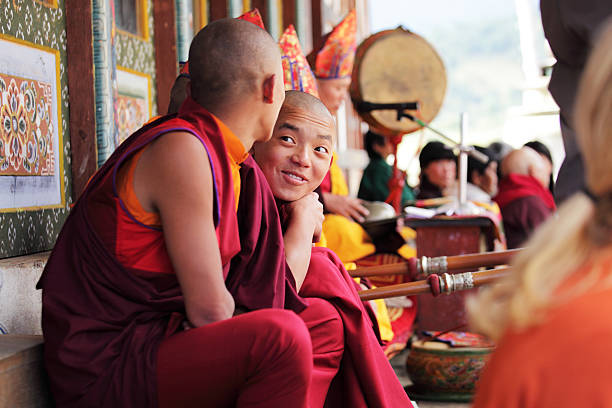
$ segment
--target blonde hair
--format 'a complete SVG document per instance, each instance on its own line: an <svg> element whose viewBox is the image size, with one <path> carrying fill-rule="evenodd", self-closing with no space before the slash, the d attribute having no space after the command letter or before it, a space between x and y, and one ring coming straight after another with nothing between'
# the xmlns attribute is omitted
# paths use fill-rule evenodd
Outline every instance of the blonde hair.
<svg viewBox="0 0 612 408"><path fill-rule="evenodd" d="M612 146L612 19L605 25L588 61L580 82L575 112L576 128L585 166L586 185L598 197L595 202L583 194L578 193L562 205L556 215L540 227L512 263L514 272L499 284L483 290L475 297L468 299L467 306L472 326L477 330L497 340L507 328L522 329L541 320L549 307L586 292L598 281L602 268L591 268L578 276L575 284L560 296L557 292L561 284L579 268L591 260L595 264L603 249L609 249L612 243L612 161L610 157ZM612 273L607 279L597 287L612 287Z"/></svg>

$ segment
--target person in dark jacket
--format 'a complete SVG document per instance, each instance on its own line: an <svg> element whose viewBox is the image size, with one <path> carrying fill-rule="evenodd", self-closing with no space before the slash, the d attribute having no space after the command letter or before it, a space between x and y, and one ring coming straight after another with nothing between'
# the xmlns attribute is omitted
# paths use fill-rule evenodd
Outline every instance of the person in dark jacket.
<svg viewBox="0 0 612 408"><path fill-rule="evenodd" d="M364 136L364 146L370 159L370 162L363 173L358 193L358 198L369 201L386 201L389 195L389 181L392 176L393 168L386 161L387 157L393 153L393 147L389 140L382 135L369 130ZM413 191L404 178L404 183L401 202L402 206L415 199Z"/></svg>
<svg viewBox="0 0 612 408"><path fill-rule="evenodd" d="M419 155L419 159L421 170L419 190L417 196L418 199L424 199L442 197L443 191L456 183L456 156L451 148L440 142L434 141L426 144Z"/></svg>

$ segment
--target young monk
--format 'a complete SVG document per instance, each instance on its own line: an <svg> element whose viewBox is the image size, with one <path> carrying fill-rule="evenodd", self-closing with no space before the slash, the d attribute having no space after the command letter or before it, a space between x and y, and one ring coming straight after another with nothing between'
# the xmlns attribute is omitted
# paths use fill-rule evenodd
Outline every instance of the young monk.
<svg viewBox="0 0 612 408"><path fill-rule="evenodd" d="M313 375L313 386L318 383L320 391L327 391L314 396L313 406L324 406L380 407L411 406L410 402L388 362L372 330L372 324L358 296L354 282L349 276L339 258L327 248L312 248L313 236L316 241L322 219L322 208L305 205L305 201L318 203L316 195L312 192L322 181L330 166L336 134L334 119L320 100L309 94L297 91L288 91L271 139L267 142L253 144L253 156L261 168L280 207L283 219L285 248L287 259L304 256L308 270L295 274L300 294L309 302L324 301L333 306L341 321L341 329L344 335L340 360L334 359L335 364L323 367L318 363L315 349L315 365ZM311 332L313 345L322 340ZM312 228L295 228L296 225L312 225ZM318 222L306 223L308 218L316 218ZM302 242L297 246L292 246L291 241ZM323 330L320 335L326 336L330 334Z"/></svg>
<svg viewBox="0 0 612 408"><path fill-rule="evenodd" d="M610 347L612 332L612 182L612 164L609 153L612 146L612 23L608 22L588 61L578 89L575 118L579 145L584 158L587 192L576 194L563 203L556 216L541 226L514 262L513 274L502 283L479 295L470 306L471 318L478 328L498 340L498 344L479 382L473 408L612 407L612 353Z"/></svg>
<svg viewBox="0 0 612 408"><path fill-rule="evenodd" d="M236 316L236 306L249 302L245 294L229 292L223 281L240 247L236 209L240 190L239 165L254 142L268 140L285 95L280 57L275 41L263 30L250 23L229 19L210 23L195 38L190 49L191 96L182 105L177 116L167 116L143 127L124 142L92 179L74 207L58 239L38 286L43 289L43 330L45 338L45 360L56 405L64 407L160 407L192 406L307 407L313 358L310 337L302 319L289 310L261 310ZM287 309L302 311L306 304L282 290L275 292L265 300L270 305L287 305ZM286 275L268 274L260 284L265 287L291 285Z"/></svg>

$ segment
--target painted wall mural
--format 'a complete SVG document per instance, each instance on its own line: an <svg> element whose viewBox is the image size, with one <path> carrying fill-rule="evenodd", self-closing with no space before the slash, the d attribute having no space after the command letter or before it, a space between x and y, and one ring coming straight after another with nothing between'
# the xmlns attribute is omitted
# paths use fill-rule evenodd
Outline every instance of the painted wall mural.
<svg viewBox="0 0 612 408"><path fill-rule="evenodd" d="M66 69L65 0L49 1L15 0L1 2L0 17L0 143L2 147L0 155L0 258L48 250L52 247L68 212L71 196L70 147L68 129L69 106Z"/></svg>
<svg viewBox="0 0 612 408"><path fill-rule="evenodd" d="M118 94L115 103L115 109L117 113L117 126L119 137L119 142L122 142L151 118L151 81L150 76L120 67L117 67L117 82Z"/></svg>
<svg viewBox="0 0 612 408"><path fill-rule="evenodd" d="M54 146L57 142L54 136L54 129L52 105L52 85L43 81L27 79L0 73L0 175L14 175L18 176L41 175L49 176L55 174Z"/></svg>

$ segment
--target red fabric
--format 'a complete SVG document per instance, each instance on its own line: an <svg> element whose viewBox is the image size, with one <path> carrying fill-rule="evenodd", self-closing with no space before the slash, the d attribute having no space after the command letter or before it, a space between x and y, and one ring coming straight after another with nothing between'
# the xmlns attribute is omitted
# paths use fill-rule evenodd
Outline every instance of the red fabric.
<svg viewBox="0 0 612 408"><path fill-rule="evenodd" d="M330 193L332 185L330 171L328 171L325 176L320 186L320 189L322 193Z"/></svg>
<svg viewBox="0 0 612 408"><path fill-rule="evenodd" d="M333 252L326 248L315 247L312 251L311 261L306 278L300 290L300 295L307 297L316 297L326 300L335 307L342 321L344 329L344 351L338 373L332 382L325 405L331 407L345 406L354 407L412 407L411 403L384 354L374 334L372 324L365 311L352 280L339 259Z"/></svg>
<svg viewBox="0 0 612 408"><path fill-rule="evenodd" d="M114 252L118 235L126 233L117 229L120 219L126 221L114 184L114 177L122 161L161 135L176 130L191 132L207 149L214 176L215 192L214 219L224 268L229 267L229 260L240 248L230 168L218 127L210 114L188 98L177 117L165 117L147 125L125 141L93 177L65 223L37 287L43 289L43 305L42 326L45 339L45 362L56 404L63 407L130 406L156 407L157 403L157 389L155 371L158 346L164 338L176 332L184 314L184 305L180 287L172 269L154 274L122 264ZM159 229L139 225L143 234L136 239L162 244L149 249L155 251L161 264L170 265L163 243L163 232Z"/></svg>
<svg viewBox="0 0 612 408"><path fill-rule="evenodd" d="M313 365L312 378L309 391L309 402L311 407L323 407L327 398L330 386L340 367L344 351L344 332L342 319L334 306L325 300L318 298L308 298L308 307L298 315L307 326L312 344Z"/></svg>
<svg viewBox="0 0 612 408"><path fill-rule="evenodd" d="M301 319L291 312L267 309L248 313L226 320L179 333L163 341L159 349L157 364L159 407L235 407L264 408L307 407L312 358L310 337Z"/></svg>
<svg viewBox="0 0 612 408"><path fill-rule="evenodd" d="M501 209L513 201L517 199L529 196L538 196L550 210L556 210L554 199L549 190L544 188L536 179L530 176L517 174L511 174L501 179L499 186L499 193L494 199L498 204Z"/></svg>
<svg viewBox="0 0 612 408"><path fill-rule="evenodd" d="M237 306L249 310L265 308L284 308L300 313L306 305L296 292L293 275L285 260L283 234L275 201L269 186L261 170L251 156L242 163L240 171L241 183L241 191L237 214L241 244L241 251L232 259L230 270L226 278L226 286L235 298Z"/></svg>

